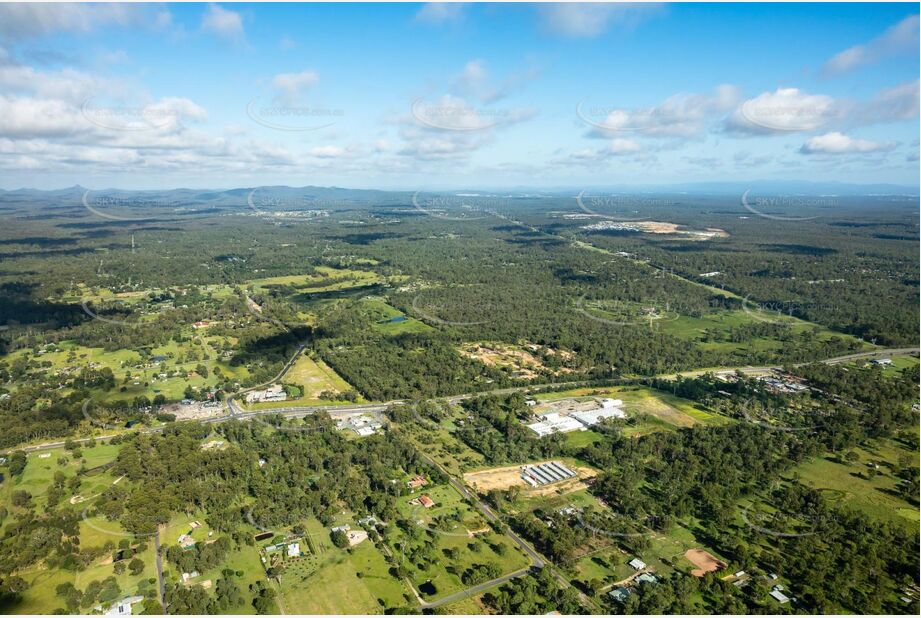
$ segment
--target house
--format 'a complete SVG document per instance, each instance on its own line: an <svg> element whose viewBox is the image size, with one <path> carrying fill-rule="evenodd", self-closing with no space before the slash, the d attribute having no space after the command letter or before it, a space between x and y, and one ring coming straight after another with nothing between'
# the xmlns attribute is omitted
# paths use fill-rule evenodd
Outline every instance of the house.
<svg viewBox="0 0 921 618"><path fill-rule="evenodd" d="M638 558L632 558L628 563L631 567L638 571L646 568L647 564Z"/></svg>
<svg viewBox="0 0 921 618"><path fill-rule="evenodd" d="M210 322L206 321L198 321L193 324L193 328L195 329L199 329L206 328L210 326Z"/></svg>
<svg viewBox="0 0 921 618"><path fill-rule="evenodd" d="M342 525L331 528L331 532L347 532L351 529L349 524L345 524L343 525Z"/></svg>
<svg viewBox="0 0 921 618"><path fill-rule="evenodd" d="M417 476L407 482L407 487L411 489L415 489L423 486L427 484L427 480L421 476Z"/></svg>
<svg viewBox="0 0 921 618"><path fill-rule="evenodd" d="M420 504L425 508L430 508L435 506L435 502L427 495L422 495L419 499Z"/></svg>
<svg viewBox="0 0 921 618"><path fill-rule="evenodd" d="M143 601L145 597L139 596L132 596L130 597L126 597L112 605L104 612L104 615L111 616L124 616L132 614L132 606L135 604ZM96 609L101 610L101 606L96 606Z"/></svg>
<svg viewBox="0 0 921 618"><path fill-rule="evenodd" d="M300 550L299 543L292 543L287 546L287 553L288 557L296 557L300 556Z"/></svg>
<svg viewBox="0 0 921 618"><path fill-rule="evenodd" d="M658 582L657 578L653 575L649 573L643 573L636 577L636 581L640 583L657 584Z"/></svg>
<svg viewBox="0 0 921 618"><path fill-rule="evenodd" d="M769 595L782 604L788 603L790 599L779 590L775 588L775 589L770 592Z"/></svg>
<svg viewBox="0 0 921 618"><path fill-rule="evenodd" d="M623 587L619 587L612 590L608 593L611 598L620 603L625 603L631 592L628 588Z"/></svg>
<svg viewBox="0 0 921 618"><path fill-rule="evenodd" d="M188 549L196 544L195 540L188 534L183 534L178 537L178 542L180 546L184 549Z"/></svg>
<svg viewBox="0 0 921 618"><path fill-rule="evenodd" d="M891 366L893 363L890 358L883 358L870 361L870 364L881 366Z"/></svg>

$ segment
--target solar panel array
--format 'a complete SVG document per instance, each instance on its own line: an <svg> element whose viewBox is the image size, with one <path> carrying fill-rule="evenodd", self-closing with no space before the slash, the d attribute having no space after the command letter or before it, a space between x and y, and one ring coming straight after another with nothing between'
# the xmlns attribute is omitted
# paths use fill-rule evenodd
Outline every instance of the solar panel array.
<svg viewBox="0 0 921 618"><path fill-rule="evenodd" d="M562 481L576 476L576 473L571 470L561 463L557 462L548 462L543 464L524 466L522 473L522 477L537 485L543 485Z"/></svg>

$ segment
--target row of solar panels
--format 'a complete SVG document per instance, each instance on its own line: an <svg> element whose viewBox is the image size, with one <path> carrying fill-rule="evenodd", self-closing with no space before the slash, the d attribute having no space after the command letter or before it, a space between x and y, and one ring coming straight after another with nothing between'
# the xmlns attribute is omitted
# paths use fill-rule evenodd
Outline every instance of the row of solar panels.
<svg viewBox="0 0 921 618"><path fill-rule="evenodd" d="M576 473L572 471L562 464L557 462L550 462L532 466L526 466L523 471L523 477L529 478L537 484L542 485L556 482L575 477Z"/></svg>

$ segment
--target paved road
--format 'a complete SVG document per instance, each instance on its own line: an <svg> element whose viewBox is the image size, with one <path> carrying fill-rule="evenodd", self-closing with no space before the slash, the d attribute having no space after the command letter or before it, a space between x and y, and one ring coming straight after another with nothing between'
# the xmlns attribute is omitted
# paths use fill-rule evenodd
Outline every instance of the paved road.
<svg viewBox="0 0 921 618"><path fill-rule="evenodd" d="M818 362L831 365L845 363L862 359L874 359L919 353L919 348L889 348L887 349L875 350L850 354L826 359ZM655 376L666 379L672 379L678 376L687 377L699 376L708 373L730 373L738 371L744 374L760 374L783 369L784 365L773 365L769 366L753 366L706 369L683 371L672 374ZM817 361L811 361L789 365L793 367L800 367L809 365Z"/></svg>
<svg viewBox="0 0 921 618"><path fill-rule="evenodd" d="M343 406L315 406L293 407L248 411L239 406L235 399L240 395L259 386L236 393L227 399L228 414L199 421L206 423L218 423L234 419L243 420L263 415L302 416L320 411L326 411L332 415L356 413L382 413L391 406L407 402L403 400L396 400L380 403L359 404ZM583 385L591 385L589 380L571 382L540 384L505 388L451 396L440 398L450 403L456 403L486 394L508 394L514 392L527 392L549 387L561 387ZM667 379L682 376L689 377L711 373L739 371L746 374L761 373L783 369L779 364L774 366L713 368L680 372L673 374L662 374L655 376L640 376L623 380L626 382L656 377ZM837 364L862 359L880 358L919 353L919 348L892 348L849 354L819 361L826 364ZM0 453L5 455L18 450L29 452L59 448L65 445L65 440L57 441L5 450ZM79 445L93 440L106 441L118 435L123 435L128 432L72 440ZM279 380L295 361L303 349L302 345L285 367L271 383ZM155 433L164 430L160 427L135 430L145 433ZM801 363L793 366L803 366L810 363Z"/></svg>
<svg viewBox="0 0 921 618"><path fill-rule="evenodd" d="M475 595L512 580L526 575L531 572L531 568L529 567L480 584L448 596L433 602L420 601L423 609L438 607L458 601L473 595Z"/></svg>
<svg viewBox="0 0 921 618"><path fill-rule="evenodd" d="M165 583L163 573L163 568L161 551L159 527L155 535L154 534L155 556L156 566L158 578L158 596L161 607L165 609Z"/></svg>

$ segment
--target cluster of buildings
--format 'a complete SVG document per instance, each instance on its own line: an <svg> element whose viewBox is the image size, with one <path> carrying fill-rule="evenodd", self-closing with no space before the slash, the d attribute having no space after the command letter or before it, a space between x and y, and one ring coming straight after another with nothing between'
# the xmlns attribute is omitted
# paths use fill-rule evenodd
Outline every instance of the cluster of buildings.
<svg viewBox="0 0 921 618"><path fill-rule="evenodd" d="M337 526L331 528L331 532L341 532L345 533L347 539L350 547L355 546L368 539L369 535L365 530L359 529L354 531L348 523L343 525Z"/></svg>
<svg viewBox="0 0 921 618"><path fill-rule="evenodd" d="M522 468L521 477L526 482L533 487L549 484L577 477L577 474L560 462L548 462L535 465L527 465Z"/></svg>
<svg viewBox="0 0 921 618"><path fill-rule="evenodd" d="M383 423L375 417L364 414L357 414L359 415L350 416L342 419L337 422L337 428L341 430L351 430L363 437L373 435L383 428Z"/></svg>
<svg viewBox="0 0 921 618"><path fill-rule="evenodd" d="M275 384L263 390L257 390L251 391L246 394L246 403L275 402L280 401L284 401L287 399L287 395L282 385L280 384Z"/></svg>
<svg viewBox="0 0 921 618"><path fill-rule="evenodd" d="M194 531L202 525L199 521L192 521L189 525L189 532L179 535L177 540L179 545L184 549L190 548L196 544L196 542L192 537ZM213 531L209 532L209 536L213 535Z"/></svg>
<svg viewBox="0 0 921 618"><path fill-rule="evenodd" d="M623 400L605 398L600 400L600 406L584 410L574 411L564 415L558 412L553 412L539 416L542 420L525 425L540 437L557 433L566 433L574 431L584 431L597 424L604 419L611 418L625 419L627 415L622 408Z"/></svg>
<svg viewBox="0 0 921 618"><path fill-rule="evenodd" d="M658 579L651 573L645 571L648 565L638 558L633 558L628 563L638 574L631 581L638 585L645 583L650 585L658 583ZM625 603L627 599L633 592L633 587L628 587L624 586L615 588L608 593L611 598L620 603Z"/></svg>
<svg viewBox="0 0 921 618"><path fill-rule="evenodd" d="M808 390L808 386L800 383L767 376L765 376L758 379L764 384L766 389L777 394L794 394L803 392Z"/></svg>

